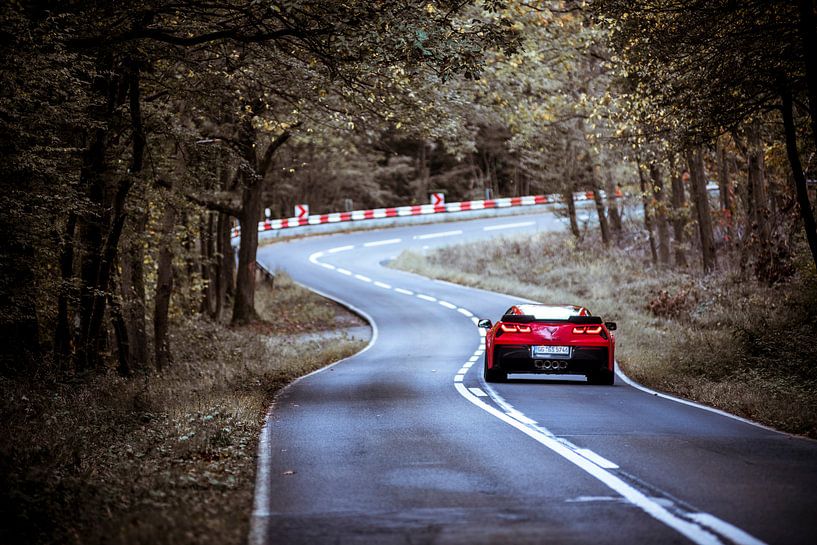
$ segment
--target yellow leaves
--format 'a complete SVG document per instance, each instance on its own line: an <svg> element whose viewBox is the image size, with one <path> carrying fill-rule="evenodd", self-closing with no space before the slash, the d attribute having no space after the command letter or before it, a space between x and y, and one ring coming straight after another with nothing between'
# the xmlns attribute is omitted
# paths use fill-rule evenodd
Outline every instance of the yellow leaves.
<svg viewBox="0 0 817 545"><path fill-rule="evenodd" d="M425 9L426 12L431 15L437 12L437 10L433 4L429 2L429 3L426 4Z"/></svg>

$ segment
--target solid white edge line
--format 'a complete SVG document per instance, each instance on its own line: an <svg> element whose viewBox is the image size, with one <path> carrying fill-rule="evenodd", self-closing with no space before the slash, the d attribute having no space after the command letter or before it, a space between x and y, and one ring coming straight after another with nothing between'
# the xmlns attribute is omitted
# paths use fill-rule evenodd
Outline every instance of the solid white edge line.
<svg viewBox="0 0 817 545"><path fill-rule="evenodd" d="M651 389L626 376L616 360L615 365L615 370L619 377L628 385L644 392L658 397L719 415L725 417L769 431L799 439L805 439L811 441L816 441L808 437L798 435L779 430L737 415L712 407L657 391Z"/></svg>
<svg viewBox="0 0 817 545"><path fill-rule="evenodd" d="M271 457L265 457L264 453L269 445L271 431L270 426L273 408L281 395L295 384L311 376L322 372L366 352L373 347L379 336L379 329L375 321L368 313L349 303L319 290L296 281L295 283L321 296L336 302L362 317L368 323L372 330L372 335L367 345L357 353L332 363L296 379L279 390L275 395L265 415L257 452L257 468L248 542L251 545L263 545L268 543L268 525L258 519L270 516L268 508L271 490L269 477L271 472Z"/></svg>
<svg viewBox="0 0 817 545"><path fill-rule="evenodd" d="M739 545L764 545L766 544L744 531L708 513L695 513L688 515L695 521L711 529Z"/></svg>
<svg viewBox="0 0 817 545"><path fill-rule="evenodd" d="M722 541L715 535L695 524L674 515L665 508L615 475L565 446L556 439L548 436L528 426L482 401L474 395L461 383L455 382L454 386L464 398L479 408L515 428L580 468L622 496L628 501L639 508L652 517L677 531L692 541L700 545L723 545Z"/></svg>
<svg viewBox="0 0 817 545"><path fill-rule="evenodd" d="M488 397L488 394L484 392L481 388L477 387L471 387L467 389L476 396L479 397Z"/></svg>
<svg viewBox="0 0 817 545"><path fill-rule="evenodd" d="M576 452L595 463L601 467L605 469L618 469L620 466L589 449L581 448L576 450Z"/></svg>
<svg viewBox="0 0 817 545"><path fill-rule="evenodd" d="M390 239L377 241L369 242L363 244L364 247L373 247L392 244L400 243L402 240L399 238L393 238L395 239Z"/></svg>

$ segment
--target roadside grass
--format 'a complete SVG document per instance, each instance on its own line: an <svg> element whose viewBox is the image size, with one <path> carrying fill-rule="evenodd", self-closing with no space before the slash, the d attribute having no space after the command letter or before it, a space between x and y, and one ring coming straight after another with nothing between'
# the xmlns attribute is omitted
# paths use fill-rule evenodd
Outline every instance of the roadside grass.
<svg viewBox="0 0 817 545"><path fill-rule="evenodd" d="M112 372L83 382L60 382L53 378L30 384L0 378L0 519L0 544L237 544L246 542L253 497L257 443L264 414L275 392L299 376L360 351L366 342L345 336L342 329L365 323L339 306L299 287L284 275L277 275L274 289L260 284L256 299L263 323L237 328L202 320L176 321L171 332L174 362L167 370L124 379ZM301 343L296 334L322 332L319 336Z"/></svg>
<svg viewBox="0 0 817 545"><path fill-rule="evenodd" d="M392 263L392 267L452 282L550 303L582 304L607 320L617 321L617 358L623 370L632 378L654 389L698 401L788 432L817 438L817 278L808 262L801 263L794 277L772 287L760 284L735 270L726 269L707 276L654 268L647 256L631 247L602 249L599 241L589 238L580 243L566 234L542 234L531 237L508 238L447 247L424 254L405 252Z"/></svg>

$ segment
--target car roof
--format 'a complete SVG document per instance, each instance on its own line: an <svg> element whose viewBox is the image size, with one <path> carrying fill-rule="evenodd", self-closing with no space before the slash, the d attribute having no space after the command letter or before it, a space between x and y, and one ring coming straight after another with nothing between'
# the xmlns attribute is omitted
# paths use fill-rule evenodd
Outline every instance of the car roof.
<svg viewBox="0 0 817 545"><path fill-rule="evenodd" d="M538 320L566 320L572 316L590 316L591 314L585 307L570 305L554 305L532 304L518 304L510 308L506 314L529 315Z"/></svg>

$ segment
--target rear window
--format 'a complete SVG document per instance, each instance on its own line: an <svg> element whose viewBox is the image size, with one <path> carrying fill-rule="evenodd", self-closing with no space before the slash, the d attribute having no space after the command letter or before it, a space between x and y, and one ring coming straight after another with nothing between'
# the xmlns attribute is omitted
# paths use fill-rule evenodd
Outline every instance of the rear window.
<svg viewBox="0 0 817 545"><path fill-rule="evenodd" d="M524 315L531 315L538 320L568 320L571 316L590 315L587 311L582 312L582 307L574 306L555 306L533 305L517 305Z"/></svg>

